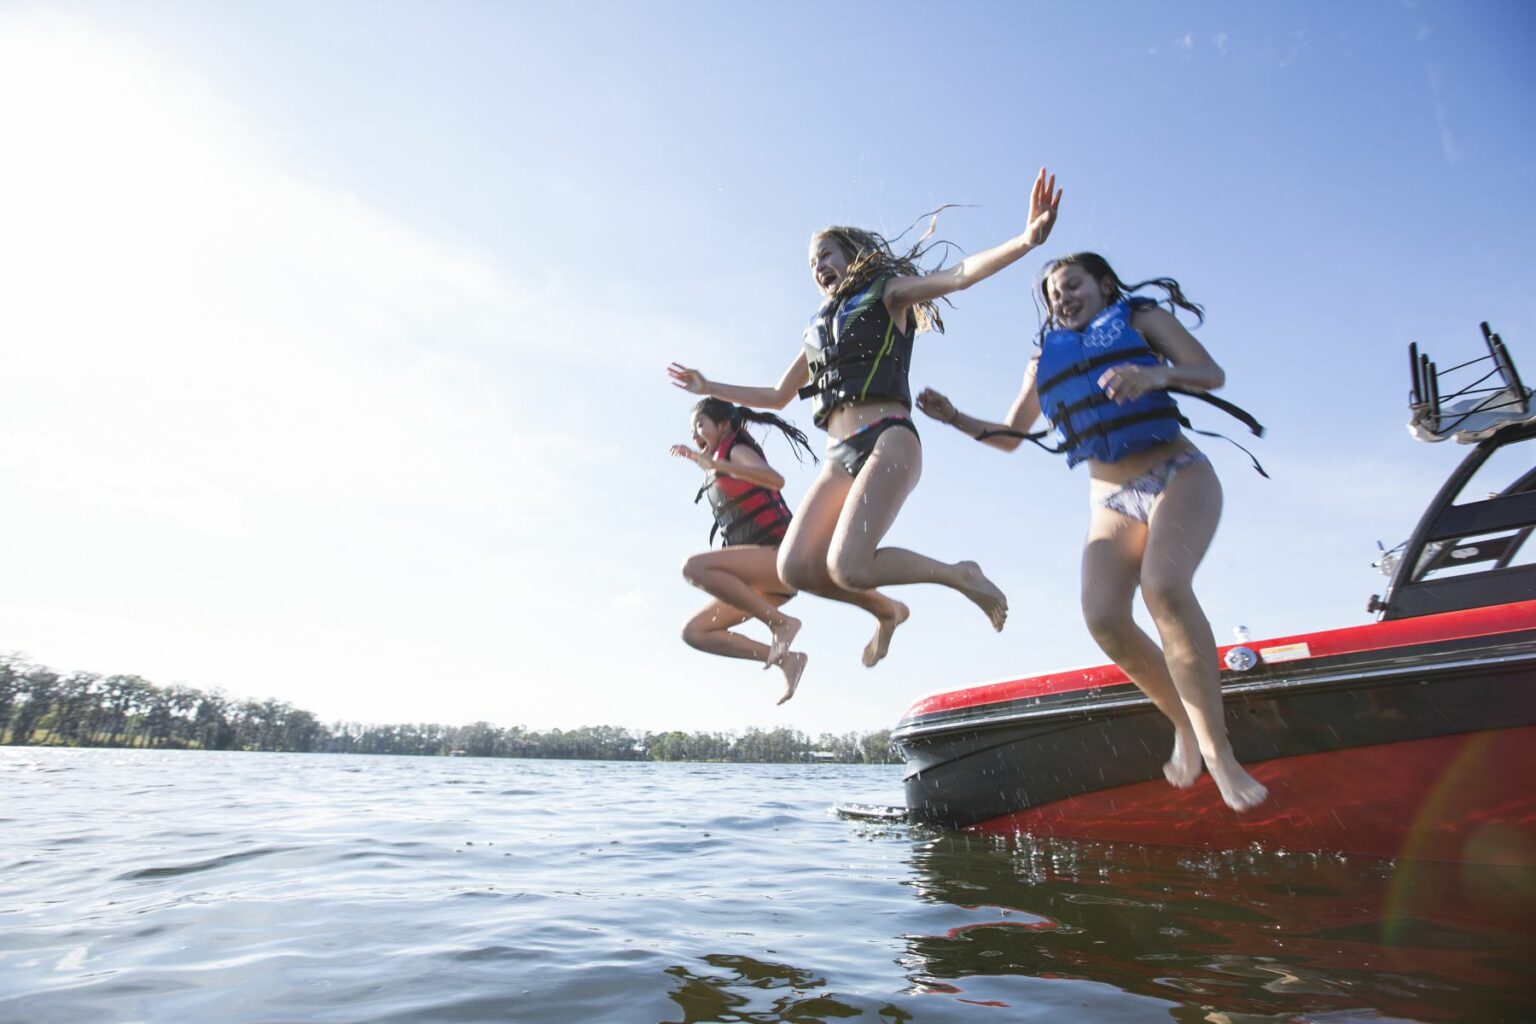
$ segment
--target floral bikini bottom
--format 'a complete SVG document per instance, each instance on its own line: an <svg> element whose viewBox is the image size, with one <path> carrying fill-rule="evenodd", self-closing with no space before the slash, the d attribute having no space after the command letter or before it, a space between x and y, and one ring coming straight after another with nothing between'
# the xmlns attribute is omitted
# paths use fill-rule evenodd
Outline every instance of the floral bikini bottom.
<svg viewBox="0 0 1536 1024"><path fill-rule="evenodd" d="M1200 451L1187 448L1145 472L1127 481L1106 496L1095 498L1095 504L1147 524L1154 504L1166 489L1172 478L1182 469L1190 465L1209 464L1209 459Z"/></svg>

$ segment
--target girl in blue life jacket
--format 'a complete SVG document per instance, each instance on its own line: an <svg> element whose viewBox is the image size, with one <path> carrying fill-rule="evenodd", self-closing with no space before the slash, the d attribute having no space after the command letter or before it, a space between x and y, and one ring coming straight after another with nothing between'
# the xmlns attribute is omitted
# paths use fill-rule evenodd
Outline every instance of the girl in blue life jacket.
<svg viewBox="0 0 1536 1024"><path fill-rule="evenodd" d="M670 454L691 460L708 474L698 497L708 499L714 518L723 548L689 556L683 567L684 578L713 598L685 624L682 636L686 644L706 653L779 665L786 682L779 704L795 696L808 656L788 649L801 623L780 608L795 595L795 589L782 581L776 568L778 549L793 519L780 493L785 481L768 463L761 447L745 428L749 421L779 430L795 450L812 454L805 433L776 415L754 412L713 397L696 403L690 421L693 445L673 445ZM884 621L897 619L896 603L875 591L853 593L848 599ZM774 645L765 644L730 630L753 617L763 622L772 631ZM779 657L769 660L775 644L782 647Z"/></svg>
<svg viewBox="0 0 1536 1024"><path fill-rule="evenodd" d="M1046 240L1053 226L1062 195L1043 167L1034 182L1027 230L1011 240L938 271L925 274L917 265L922 245L898 255L883 236L857 228L829 227L812 236L809 257L811 274L824 301L805 333L803 346L776 386L750 387L717 383L697 370L674 363L667 370L678 387L753 407L782 409L797 395L814 399L814 422L829 433L829 445L820 475L809 490L779 551L779 571L788 584L819 595L847 600L846 593L899 584L938 583L953 588L981 608L996 629L1004 627L1007 599L974 562L945 563L906 549L879 546L921 475L922 451L910 414L909 367L915 334L928 328L943 330L935 302L1000 271ZM882 655L892 632L906 617L906 607L895 602L896 616L883 619L875 644Z"/></svg>
<svg viewBox="0 0 1536 1024"><path fill-rule="evenodd" d="M916 403L928 415L1004 451L1015 450L1043 410L1060 434L1069 465L1086 462L1090 481L1090 520L1082 563L1082 605L1088 628L1101 648L1175 725L1175 742L1164 775L1177 788L1193 786L1205 762L1226 804L1240 812L1263 802L1268 791L1236 761L1226 734L1220 692L1216 642L1192 588L1192 578L1214 535L1222 505L1222 487L1209 461L1180 430L1181 420L1167 388L1204 392L1222 386L1225 373L1173 314L1132 293L1148 285L1162 289L1168 303L1203 319L1203 309L1186 298L1176 281L1163 277L1127 287L1101 255L1082 252L1048 264L1041 286L1047 312L1040 353L1027 370L1021 390L1002 424L962 414L945 395L925 388ZM1132 620L1132 601L1138 584L1163 644L1161 649Z"/></svg>

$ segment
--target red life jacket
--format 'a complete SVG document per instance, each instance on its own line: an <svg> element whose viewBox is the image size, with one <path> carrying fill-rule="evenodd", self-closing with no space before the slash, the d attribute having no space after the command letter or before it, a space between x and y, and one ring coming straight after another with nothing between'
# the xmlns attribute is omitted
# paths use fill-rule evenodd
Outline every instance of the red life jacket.
<svg viewBox="0 0 1536 1024"><path fill-rule="evenodd" d="M694 501L707 496L716 522L710 534L711 545L717 532L721 534L725 546L778 543L786 534L792 515L780 492L716 471L700 490ZM718 444L713 456L717 462L725 462L738 441L744 437L742 430L734 430L724 436ZM755 449L756 445L747 437L746 443Z"/></svg>

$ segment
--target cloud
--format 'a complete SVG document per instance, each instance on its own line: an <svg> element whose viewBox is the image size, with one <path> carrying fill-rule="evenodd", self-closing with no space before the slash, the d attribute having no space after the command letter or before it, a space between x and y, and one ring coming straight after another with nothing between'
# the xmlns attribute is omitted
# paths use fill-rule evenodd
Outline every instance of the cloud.
<svg viewBox="0 0 1536 1024"><path fill-rule="evenodd" d="M1458 163L1461 155L1450 130L1446 104L1443 95L1442 82L1439 67L1434 63L1427 63L1426 72L1432 98L1435 121L1443 156L1448 163Z"/></svg>

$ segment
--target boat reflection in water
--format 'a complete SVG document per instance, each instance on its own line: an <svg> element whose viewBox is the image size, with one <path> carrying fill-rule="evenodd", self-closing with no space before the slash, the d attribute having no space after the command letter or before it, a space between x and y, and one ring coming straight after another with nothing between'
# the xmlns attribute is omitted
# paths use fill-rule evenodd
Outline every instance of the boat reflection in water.
<svg viewBox="0 0 1536 1024"><path fill-rule="evenodd" d="M915 988L938 1002L957 1001L1015 1012L1047 1005L1078 1007L1076 1019L1133 1019L1122 992L1164 1001L1141 1019L1215 1022L1378 1021L1528 1021L1536 1011L1536 945L1530 924L1536 917L1536 869L1253 852L1216 854L1164 847L979 836L952 832L915 846L912 858L917 896L928 907L935 925L907 937L904 967Z"/></svg>

